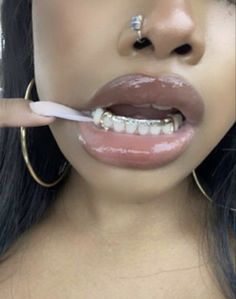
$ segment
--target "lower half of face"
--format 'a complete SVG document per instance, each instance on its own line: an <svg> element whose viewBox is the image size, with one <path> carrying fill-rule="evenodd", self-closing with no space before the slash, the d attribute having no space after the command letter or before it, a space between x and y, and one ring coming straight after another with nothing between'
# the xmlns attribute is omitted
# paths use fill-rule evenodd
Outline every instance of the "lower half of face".
<svg viewBox="0 0 236 299"><path fill-rule="evenodd" d="M88 2L90 1L33 0L33 24L35 75L39 99L57 102L78 110L88 104L94 94L108 82L122 75L137 73L155 76L162 74L176 74L186 79L201 94L204 104L204 115L201 122L195 127L193 137L180 148L167 148L168 139L164 141L166 148L160 153L150 153L155 143L160 145L160 135L144 136L106 131L91 124L92 129L84 130L78 122L58 119L50 126L55 139L64 155L76 171L92 186L117 191L122 190L131 192L153 192L166 190L186 178L206 157L215 147L235 123L235 6L227 1L208 0L204 1L160 1L156 2L143 0L135 1L122 0L117 3L108 0ZM147 35L153 45L139 50L132 48L137 35L128 27L130 18L141 11L142 10L148 23ZM186 55L180 54L175 50L187 43L192 47L192 51ZM177 143L187 135L172 132L172 144ZM90 139L90 144L86 148L85 143ZM110 153L115 147L116 153ZM103 152L106 146L108 153ZM141 148L144 153L140 154Z"/></svg>

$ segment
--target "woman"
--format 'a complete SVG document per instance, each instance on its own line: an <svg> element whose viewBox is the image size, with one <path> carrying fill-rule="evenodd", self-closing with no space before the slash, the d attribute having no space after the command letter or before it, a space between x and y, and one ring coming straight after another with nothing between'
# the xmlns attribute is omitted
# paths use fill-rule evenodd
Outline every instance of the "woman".
<svg viewBox="0 0 236 299"><path fill-rule="evenodd" d="M3 95L0 104L0 221L0 298L71 298L143 298L236 298L235 252L236 224L236 183L235 68L235 1L200 0L184 1L88 1L38 0L28 1L4 0L2 6ZM44 117L32 112L29 101L55 102L77 110L88 110L96 120L89 124L53 117ZM34 77L36 83L30 94L25 92Z"/></svg>

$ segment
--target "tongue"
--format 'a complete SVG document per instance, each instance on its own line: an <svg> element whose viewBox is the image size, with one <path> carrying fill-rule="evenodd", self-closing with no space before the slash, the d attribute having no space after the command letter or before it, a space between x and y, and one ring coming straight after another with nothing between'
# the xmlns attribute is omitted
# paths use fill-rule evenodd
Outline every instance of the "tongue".
<svg viewBox="0 0 236 299"><path fill-rule="evenodd" d="M119 104L121 105L114 105L107 108L106 110L112 112L112 114L133 118L140 119L163 119L167 117L167 114L171 113L178 112L178 110L174 108L173 108L169 110L162 111L151 107L147 108L135 107L131 105L123 104Z"/></svg>

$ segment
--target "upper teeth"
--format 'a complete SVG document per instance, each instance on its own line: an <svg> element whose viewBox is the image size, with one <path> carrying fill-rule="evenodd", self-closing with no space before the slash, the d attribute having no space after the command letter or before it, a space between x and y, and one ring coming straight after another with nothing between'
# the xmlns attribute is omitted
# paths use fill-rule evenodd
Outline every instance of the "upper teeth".
<svg viewBox="0 0 236 299"><path fill-rule="evenodd" d="M158 106L160 105L145 103L147 104L133 105L132 106L140 108L152 108L160 110L170 110L174 107L166 106Z"/></svg>
<svg viewBox="0 0 236 299"><path fill-rule="evenodd" d="M112 129L116 132L125 132L131 134L136 133L142 135L150 134L154 135L158 135L161 133L166 134L170 134L179 129L183 122L183 117L180 113L172 114L167 114L168 118L160 120L137 119L121 116L117 116L112 114L112 113L101 108L98 108L92 112L94 123L98 126L102 126L106 130Z"/></svg>
<svg viewBox="0 0 236 299"><path fill-rule="evenodd" d="M173 108L174 107L166 106L161 106L154 104L152 104L152 108L154 108L160 110L169 110Z"/></svg>

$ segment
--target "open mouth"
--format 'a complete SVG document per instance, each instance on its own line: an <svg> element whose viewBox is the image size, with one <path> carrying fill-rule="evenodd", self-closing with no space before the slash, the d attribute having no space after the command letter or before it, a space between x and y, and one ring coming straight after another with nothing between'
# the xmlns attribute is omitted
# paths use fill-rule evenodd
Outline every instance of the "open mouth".
<svg viewBox="0 0 236 299"><path fill-rule="evenodd" d="M148 76L141 74L129 74L117 78L109 82L95 93L90 101L82 109L88 110L93 119L93 123L80 123L78 138L83 147L89 155L99 161L113 166L144 169L154 169L165 165L176 160L187 150L195 136L196 128L200 123L204 114L204 103L202 97L192 85L181 77L176 75L164 75L157 77Z"/></svg>
<svg viewBox="0 0 236 299"><path fill-rule="evenodd" d="M184 125L186 118L178 109L170 107L165 106L161 106L147 103L147 104L138 105L118 104L102 108L98 108L93 111L92 114L95 125L99 128L116 132L121 133L143 135L150 135L171 134L177 131Z"/></svg>

